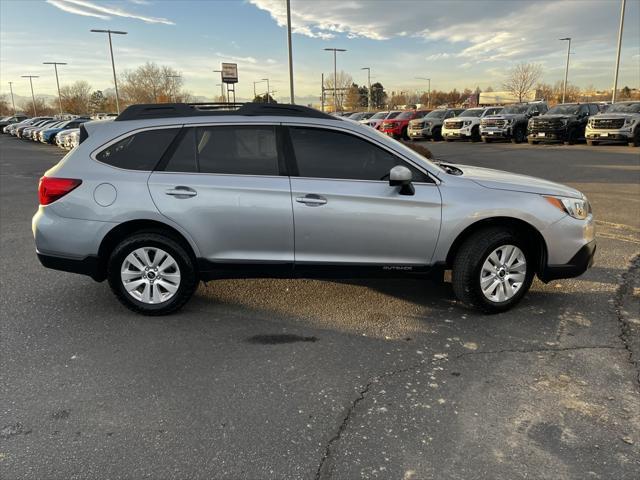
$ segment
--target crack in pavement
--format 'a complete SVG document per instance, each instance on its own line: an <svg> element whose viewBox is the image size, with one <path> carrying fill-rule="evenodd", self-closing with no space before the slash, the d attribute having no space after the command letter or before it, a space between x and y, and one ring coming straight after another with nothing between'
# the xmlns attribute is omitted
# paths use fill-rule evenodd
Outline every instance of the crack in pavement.
<svg viewBox="0 0 640 480"><path fill-rule="evenodd" d="M472 355L495 354L510 353L537 353L556 352L580 350L597 349L606 349L623 350L624 347L609 345L594 345L592 346L576 346L572 347L550 348L517 349L506 349L494 351L484 351L464 352L454 357L457 359L467 356Z"/></svg>
<svg viewBox="0 0 640 480"><path fill-rule="evenodd" d="M632 329L627 317L629 315L625 308L625 301L634 294L634 285L640 273L640 255L637 255L630 263L629 268L622 274L622 278L615 295L614 300L614 306L616 315L620 329L620 333L618 336L629 355L628 360L637 370L636 379L640 390L640 365L638 359L639 352L634 352L631 346L630 337L632 334Z"/></svg>
<svg viewBox="0 0 640 480"><path fill-rule="evenodd" d="M335 443L339 441L348 424L355 409L359 403L365 399L366 395L374 384L377 384L387 378L414 370L424 365L438 365L442 360L422 360L416 364L400 369L387 372L371 377L348 408L344 417L335 434L328 441L316 472L315 480L331 478L333 466L331 462L332 448Z"/></svg>

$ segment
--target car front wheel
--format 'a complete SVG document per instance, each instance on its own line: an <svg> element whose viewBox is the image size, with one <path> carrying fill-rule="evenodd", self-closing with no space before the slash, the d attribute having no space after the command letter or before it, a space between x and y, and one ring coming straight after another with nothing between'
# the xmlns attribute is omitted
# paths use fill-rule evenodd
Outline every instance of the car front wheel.
<svg viewBox="0 0 640 480"><path fill-rule="evenodd" d="M459 300L486 313L498 313L508 310L519 302L529 289L534 275L534 260L526 243L514 232L499 228L490 228L479 231L466 240L458 251L453 264L452 275L453 290Z"/></svg>
<svg viewBox="0 0 640 480"><path fill-rule="evenodd" d="M197 275L192 258L178 242L162 234L150 232L136 234L122 241L111 254L108 265L108 278L111 289L122 304L134 312L149 315L164 315L177 311L190 299L198 284Z"/></svg>

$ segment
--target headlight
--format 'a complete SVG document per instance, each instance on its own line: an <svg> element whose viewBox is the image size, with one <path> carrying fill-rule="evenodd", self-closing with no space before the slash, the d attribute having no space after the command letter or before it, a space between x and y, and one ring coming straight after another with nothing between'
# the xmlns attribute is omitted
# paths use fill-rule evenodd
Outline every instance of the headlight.
<svg viewBox="0 0 640 480"><path fill-rule="evenodd" d="M593 127L595 122L595 119L594 118L590 118L588 121L588 126Z"/></svg>
<svg viewBox="0 0 640 480"><path fill-rule="evenodd" d="M561 119L561 122L563 126L567 126L568 122L568 119Z"/></svg>
<svg viewBox="0 0 640 480"><path fill-rule="evenodd" d="M424 122L424 126L429 127L430 127L434 124L432 122L428 121L426 122Z"/></svg>
<svg viewBox="0 0 640 480"><path fill-rule="evenodd" d="M586 197L579 199L563 197L544 196L545 199L552 205L566 213L572 217L581 220L585 220L591 211L591 207Z"/></svg>
<svg viewBox="0 0 640 480"><path fill-rule="evenodd" d="M468 126L472 124L472 121L464 121L463 124L464 126Z"/></svg>
<svg viewBox="0 0 640 480"><path fill-rule="evenodd" d="M638 119L632 118L626 118L624 124L624 126L630 126L635 124L637 120Z"/></svg>

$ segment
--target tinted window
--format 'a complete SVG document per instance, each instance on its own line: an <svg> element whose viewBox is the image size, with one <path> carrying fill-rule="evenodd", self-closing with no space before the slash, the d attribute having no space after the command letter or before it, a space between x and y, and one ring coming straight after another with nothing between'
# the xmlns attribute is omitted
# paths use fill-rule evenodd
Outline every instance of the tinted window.
<svg viewBox="0 0 640 480"><path fill-rule="evenodd" d="M158 129L139 132L127 137L115 143L98 153L96 158L100 161L112 166L125 169L150 171L154 169L156 165L180 129Z"/></svg>
<svg viewBox="0 0 640 480"><path fill-rule="evenodd" d="M397 165L402 165L412 169L414 181L426 181L425 175L421 172L405 163L390 153L364 140L349 134L326 130L311 128L293 127L289 129L300 177L369 180L387 180L390 169Z"/></svg>
<svg viewBox="0 0 640 480"><path fill-rule="evenodd" d="M186 128L182 133L182 137L179 141L168 162L164 169L165 171L178 172L197 172L196 153L196 128Z"/></svg>
<svg viewBox="0 0 640 480"><path fill-rule="evenodd" d="M595 104L590 104L589 107L589 111L590 115L594 115L600 112L597 105Z"/></svg>
<svg viewBox="0 0 640 480"><path fill-rule="evenodd" d="M277 146L275 128L271 126L222 126L220 127L201 127L196 129L196 147L197 161L200 172L205 173L240 174L253 175L279 175Z"/></svg>

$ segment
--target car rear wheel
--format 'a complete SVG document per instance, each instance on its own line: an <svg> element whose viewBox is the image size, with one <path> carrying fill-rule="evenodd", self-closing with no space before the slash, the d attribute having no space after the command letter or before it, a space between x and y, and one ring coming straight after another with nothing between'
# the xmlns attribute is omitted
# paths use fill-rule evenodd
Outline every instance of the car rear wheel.
<svg viewBox="0 0 640 480"><path fill-rule="evenodd" d="M471 140L472 142L476 142L480 141L481 137L480 138L479 126L478 128L477 126L473 128L471 132Z"/></svg>
<svg viewBox="0 0 640 480"><path fill-rule="evenodd" d="M578 137L578 133L576 129L575 128L571 129L570 129L567 135L567 139L564 142L565 145L574 145L577 141Z"/></svg>
<svg viewBox="0 0 640 480"><path fill-rule="evenodd" d="M180 244L167 236L157 233L138 233L124 240L113 250L108 263L108 280L112 290L120 302L132 311L147 315L164 315L177 311L188 301L196 289L198 282L193 260Z"/></svg>
<svg viewBox="0 0 640 480"><path fill-rule="evenodd" d="M452 274L452 285L456 297L465 304L487 313L498 313L508 310L519 302L529 289L534 275L534 260L526 243L517 233L497 227L482 230L469 237L459 249L453 263Z"/></svg>
<svg viewBox="0 0 640 480"><path fill-rule="evenodd" d="M443 139L440 128L439 128L432 130L432 135L431 140L434 141L442 141Z"/></svg>
<svg viewBox="0 0 640 480"><path fill-rule="evenodd" d="M628 142L628 146L631 147L636 147L640 146L640 127L635 133L633 139Z"/></svg>

